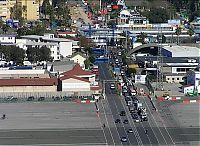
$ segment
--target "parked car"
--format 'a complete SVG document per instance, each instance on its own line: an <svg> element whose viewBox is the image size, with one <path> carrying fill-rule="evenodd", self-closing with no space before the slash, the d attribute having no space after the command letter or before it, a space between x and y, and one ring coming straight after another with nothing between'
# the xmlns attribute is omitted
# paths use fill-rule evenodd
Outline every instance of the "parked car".
<svg viewBox="0 0 200 146"><path fill-rule="evenodd" d="M34 100L34 96L31 96L27 98L27 101L33 101Z"/></svg>
<svg viewBox="0 0 200 146"><path fill-rule="evenodd" d="M7 101L17 101L19 99L16 97L12 96L8 96L8 97L4 99Z"/></svg>
<svg viewBox="0 0 200 146"><path fill-rule="evenodd" d="M114 84L110 84L110 89L114 90L115 89L115 85Z"/></svg>
<svg viewBox="0 0 200 146"><path fill-rule="evenodd" d="M40 97L39 96L38 101L44 101L45 99L45 97Z"/></svg>
<svg viewBox="0 0 200 146"><path fill-rule="evenodd" d="M61 99L59 98L61 97L57 96L52 99L55 101L59 101Z"/></svg>

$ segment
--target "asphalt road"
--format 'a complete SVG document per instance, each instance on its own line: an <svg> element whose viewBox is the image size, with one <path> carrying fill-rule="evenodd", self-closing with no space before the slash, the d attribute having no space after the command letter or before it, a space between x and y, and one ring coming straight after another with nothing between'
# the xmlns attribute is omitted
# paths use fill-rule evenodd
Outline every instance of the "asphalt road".
<svg viewBox="0 0 200 146"><path fill-rule="evenodd" d="M115 92L111 90L109 84L111 83L107 83L105 84L106 92L106 101L110 110L111 115L112 114L113 118L107 124L113 129L113 123L116 119L120 119L122 122L125 118L126 119L130 120L128 124L121 123L115 124L115 128L108 133L106 131L106 135L109 135L107 140L108 144L113 145L113 143L121 145L153 145L151 146L160 145L184 145L180 140L176 141L176 134L178 134L177 130L167 128L163 119L161 115L155 111L153 109L152 105L144 99L146 97L138 97L139 99L143 101L144 106L147 107L148 115L149 120L145 122L135 123L131 117L131 116L126 105L125 101L122 96L117 95L116 92ZM101 64L99 70L100 68L100 78L104 80L111 80L113 79L108 69L106 64ZM123 110L126 112L126 116L119 116L119 112ZM127 142L120 142L121 137L125 137L123 136L127 137ZM127 133L128 128L132 128L134 132L130 134L131 133ZM146 129L148 129L148 134L144 134Z"/></svg>

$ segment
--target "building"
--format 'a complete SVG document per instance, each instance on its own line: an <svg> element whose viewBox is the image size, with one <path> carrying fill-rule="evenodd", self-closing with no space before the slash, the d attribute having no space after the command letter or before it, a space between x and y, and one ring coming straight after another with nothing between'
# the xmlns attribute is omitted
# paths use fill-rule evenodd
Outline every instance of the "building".
<svg viewBox="0 0 200 146"><path fill-rule="evenodd" d="M74 66L74 61L67 58L65 58L60 61L48 62L47 65L47 70L53 74L57 74L58 75L64 72L71 70Z"/></svg>
<svg viewBox="0 0 200 146"><path fill-rule="evenodd" d="M0 18L1 16L2 20L5 20L10 19L10 14L11 16L10 9L16 4L16 0L1 0L0 3Z"/></svg>
<svg viewBox="0 0 200 146"><path fill-rule="evenodd" d="M26 69L10 69L6 68L8 69L1 69L0 72L0 93L4 93L25 92L56 92L57 90L57 85L58 83L57 78L55 78L45 70Z"/></svg>
<svg viewBox="0 0 200 146"><path fill-rule="evenodd" d="M173 45L169 45L167 46L163 46L162 50L162 54L165 56L170 57L199 57L200 55L200 48L189 46L183 46Z"/></svg>
<svg viewBox="0 0 200 146"><path fill-rule="evenodd" d="M22 17L26 20L31 21L38 20L40 16L39 11L40 4L42 0L41 1L39 0L17 0L17 5L23 10L22 13Z"/></svg>
<svg viewBox="0 0 200 146"><path fill-rule="evenodd" d="M83 69L85 69L85 65L84 62L88 57L82 53L80 52L76 52L78 53L74 53L71 57L71 58L69 59L74 61L74 63L78 63Z"/></svg>
<svg viewBox="0 0 200 146"><path fill-rule="evenodd" d="M73 69L68 71L61 74L60 75L59 80L59 84L58 89L62 91L78 92L85 91L95 93L95 94L100 93L101 89L98 84L99 83L95 81L95 74L92 73L88 71L83 70L80 66L81 65L77 64L73 67Z"/></svg>
<svg viewBox="0 0 200 146"><path fill-rule="evenodd" d="M4 34L6 35L2 34L0 36L0 44L2 45L15 44L16 41L15 37L16 39L16 35L12 35Z"/></svg>
<svg viewBox="0 0 200 146"><path fill-rule="evenodd" d="M22 39L17 39L16 42L17 46L18 46L26 50L28 46L39 46L37 47L47 46L51 51L51 55L54 61L55 60L59 60L64 57L71 56L73 52L74 49L78 48L78 44L77 41L72 40L63 38L55 38L54 34L44 34L44 36L35 35L31 35L21 36Z"/></svg>
<svg viewBox="0 0 200 146"><path fill-rule="evenodd" d="M188 86L184 87L184 92L185 94L190 93L196 94L196 93L200 94L200 65L199 67L195 68L197 69L191 70L187 73L187 85Z"/></svg>

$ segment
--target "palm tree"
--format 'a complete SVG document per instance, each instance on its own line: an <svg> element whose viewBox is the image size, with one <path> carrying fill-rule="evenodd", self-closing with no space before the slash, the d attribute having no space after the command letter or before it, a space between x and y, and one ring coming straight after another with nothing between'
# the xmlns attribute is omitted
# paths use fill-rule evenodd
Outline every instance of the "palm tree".
<svg viewBox="0 0 200 146"><path fill-rule="evenodd" d="M190 41L192 41L192 35L194 35L194 29L191 27L190 27L187 32L187 33L190 37Z"/></svg>
<svg viewBox="0 0 200 146"><path fill-rule="evenodd" d="M182 28L181 27L177 27L175 33L177 36L177 43L179 46L180 41L179 43L179 36L182 32Z"/></svg>

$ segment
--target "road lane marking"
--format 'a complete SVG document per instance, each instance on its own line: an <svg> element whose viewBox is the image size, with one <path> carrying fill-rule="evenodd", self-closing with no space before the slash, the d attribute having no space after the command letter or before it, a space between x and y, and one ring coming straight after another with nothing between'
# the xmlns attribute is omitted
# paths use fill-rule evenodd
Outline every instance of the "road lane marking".
<svg viewBox="0 0 200 146"><path fill-rule="evenodd" d="M135 130L134 130L134 134L135 136L139 145L141 145L142 146L143 144L142 140L141 140L141 137L136 127L134 122L132 118L129 117L129 116L127 116L129 118L129 121L131 121L132 125L133 125ZM128 114L129 112L127 112L128 111L122 101L120 101L122 104L125 110L126 110L126 113ZM130 120L131 119L131 120Z"/></svg>
<svg viewBox="0 0 200 146"><path fill-rule="evenodd" d="M110 129L110 127L108 122L107 117L106 118L105 109L102 103L102 106L104 111L105 119L106 119L106 123L107 123L108 127L114 145L116 145L113 137L113 135ZM106 77L103 69L102 69L102 66L100 65L101 70L102 69L102 72L103 72L104 77ZM105 99L107 101L107 99ZM117 129L116 130L118 132ZM104 85L105 86L105 85ZM104 87L105 88L105 87ZM105 89L104 89L105 90ZM105 95L106 96L106 95ZM109 105L109 104L108 104Z"/></svg>
<svg viewBox="0 0 200 146"><path fill-rule="evenodd" d="M161 145L159 141L159 139L156 135L152 127L152 123L151 125L149 121L147 121L147 122L150 126L153 132L153 133L155 136L157 140L159 145ZM144 102L149 111L150 114L153 118L153 115L150 109L150 108L146 102L145 99L144 100ZM144 98L144 97L142 95L142 98Z"/></svg>

